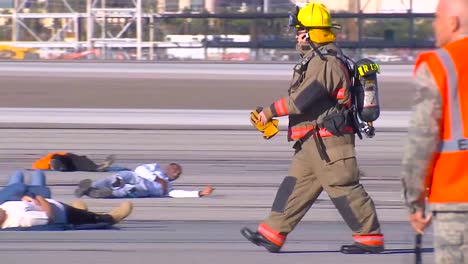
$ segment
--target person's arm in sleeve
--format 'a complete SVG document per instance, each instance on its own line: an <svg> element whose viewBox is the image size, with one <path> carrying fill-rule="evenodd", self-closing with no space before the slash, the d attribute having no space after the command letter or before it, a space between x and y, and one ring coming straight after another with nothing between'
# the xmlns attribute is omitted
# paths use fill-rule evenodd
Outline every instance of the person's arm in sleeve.
<svg viewBox="0 0 468 264"><path fill-rule="evenodd" d="M329 94L330 98L335 99L338 104L343 106L348 109L351 105L352 101L351 84L352 86L351 75L346 65L338 59L336 57L336 60L332 67L327 67L326 72L326 83L328 83L330 87L328 87L330 92Z"/></svg>
<svg viewBox="0 0 468 264"><path fill-rule="evenodd" d="M141 165L136 168L134 172L140 177L153 181L158 177L163 177L163 173L164 174L161 170L160 166L157 164L144 164L146 165Z"/></svg>
<svg viewBox="0 0 468 264"><path fill-rule="evenodd" d="M193 191L177 190L173 190L168 193L168 196L174 198L187 198L202 197L211 195L211 194L214 190L214 188L210 186L206 186L203 191Z"/></svg>
<svg viewBox="0 0 468 264"><path fill-rule="evenodd" d="M307 70L305 79L303 81L297 89L291 92L291 94L272 103L269 107L264 107L263 112L268 121L275 117L279 117L289 115L293 115L302 114L318 101L329 95L329 88L325 86L326 82L326 62L317 62L311 61Z"/></svg>
<svg viewBox="0 0 468 264"><path fill-rule="evenodd" d="M442 112L442 99L437 85L426 63L422 63L415 73L416 95L413 106L413 113L410 122L407 142L404 153L402 164L402 176L403 194L406 206L409 208L411 213L418 211L424 211L425 203L425 199L427 195L428 184L431 179L433 164L437 154L440 139Z"/></svg>
<svg viewBox="0 0 468 264"><path fill-rule="evenodd" d="M20 199L25 202L32 203L40 208L41 211L34 211L26 212L27 218L26 216L20 226L26 227L43 224L45 218L47 223L52 223L54 219L53 211L51 206L49 202L43 197L37 194L35 198L25 195ZM41 213L46 213L44 218L44 214Z"/></svg>
<svg viewBox="0 0 468 264"><path fill-rule="evenodd" d="M112 189L112 197L117 198L126 198L133 197L136 192L136 188L138 188L134 185L128 184L125 184L125 185L119 188Z"/></svg>
<svg viewBox="0 0 468 264"><path fill-rule="evenodd" d="M54 216L52 208L50 204L44 197L37 195L35 199L35 200L42 210L42 211L46 213L47 217L49 218L49 222L52 223L54 220Z"/></svg>

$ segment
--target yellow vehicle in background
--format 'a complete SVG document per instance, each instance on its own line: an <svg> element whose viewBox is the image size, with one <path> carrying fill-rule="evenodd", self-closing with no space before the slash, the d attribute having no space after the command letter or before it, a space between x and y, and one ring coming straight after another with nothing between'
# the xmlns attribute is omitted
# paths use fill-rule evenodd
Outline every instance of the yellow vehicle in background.
<svg viewBox="0 0 468 264"><path fill-rule="evenodd" d="M35 60L40 58L40 56L37 49L31 48L27 48L17 47L5 45L0 45L0 59L24 60Z"/></svg>

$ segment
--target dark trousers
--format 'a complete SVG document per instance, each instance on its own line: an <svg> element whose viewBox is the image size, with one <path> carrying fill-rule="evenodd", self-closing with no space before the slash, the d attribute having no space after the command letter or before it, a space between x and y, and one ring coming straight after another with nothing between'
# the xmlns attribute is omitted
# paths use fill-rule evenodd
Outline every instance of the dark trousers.
<svg viewBox="0 0 468 264"><path fill-rule="evenodd" d="M99 214L80 209L75 208L71 206L64 204L67 217L67 222L68 224L79 225L85 224L108 223L114 223L114 220L111 215L107 214Z"/></svg>
<svg viewBox="0 0 468 264"><path fill-rule="evenodd" d="M66 155L55 155L51 158L54 159L59 160L63 165L63 171L96 171L99 165L98 165L86 156L82 156L71 153L67 153Z"/></svg>

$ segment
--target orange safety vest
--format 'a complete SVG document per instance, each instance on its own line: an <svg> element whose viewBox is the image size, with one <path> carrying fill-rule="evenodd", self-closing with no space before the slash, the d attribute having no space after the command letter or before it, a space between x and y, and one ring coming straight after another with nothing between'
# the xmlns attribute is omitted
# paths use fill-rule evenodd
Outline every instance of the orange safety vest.
<svg viewBox="0 0 468 264"><path fill-rule="evenodd" d="M416 70L423 62L427 64L437 84L442 100L442 119L440 125L441 130L439 150L434 160L433 168L431 168L432 175L428 175L431 179L428 187L430 187L429 200L430 203L468 203L468 167L464 167L468 164L468 60L465 55L466 50L468 47L468 37L449 44L440 49L420 55L416 64Z"/></svg>
<svg viewBox="0 0 468 264"><path fill-rule="evenodd" d="M54 153L50 153L47 155L34 162L32 166L32 169L41 170L46 170L50 169L50 162L53 156L56 155L65 155L68 153L66 152L56 152Z"/></svg>

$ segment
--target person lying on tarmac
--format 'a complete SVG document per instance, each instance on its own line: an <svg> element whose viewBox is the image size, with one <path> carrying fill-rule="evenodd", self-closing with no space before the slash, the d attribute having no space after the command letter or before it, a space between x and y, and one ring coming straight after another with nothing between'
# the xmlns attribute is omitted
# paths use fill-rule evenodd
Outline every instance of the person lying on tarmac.
<svg viewBox="0 0 468 264"><path fill-rule="evenodd" d="M82 155L78 155L70 152L53 152L42 157L34 162L31 169L40 170L69 171L88 171L92 172L105 171L113 164L114 160L114 155L109 155L102 163L98 164L86 156Z"/></svg>
<svg viewBox="0 0 468 264"><path fill-rule="evenodd" d="M52 224L70 224L77 225L103 223L115 224L121 221L131 214L133 206L132 203L127 201L122 203L109 213L101 214L88 211L87 206L83 201L75 201L71 206L53 199L47 199L39 195L34 198L27 196L23 196L21 201L9 201L0 205L0 227L3 229L17 227L28 227Z"/></svg>
<svg viewBox="0 0 468 264"><path fill-rule="evenodd" d="M75 195L79 197L86 195L93 198L132 198L155 197L189 198L194 197L202 197L211 195L214 190L211 186L207 186L201 191L189 191L174 189L171 183L179 178L182 173L182 168L180 164L176 163L171 163L163 167L156 163L139 165L134 171L122 171L103 179L94 182L90 179L81 180L78 187L75 191Z"/></svg>
<svg viewBox="0 0 468 264"><path fill-rule="evenodd" d="M16 171L10 178L7 184L4 188L0 189L0 204L9 201L20 201L22 197L26 195L29 196L34 197L35 195L39 195L46 198L51 198L51 190L46 185L46 177L42 170L38 170L33 172L30 178L30 183L26 185L25 178L25 174L21 171Z"/></svg>

